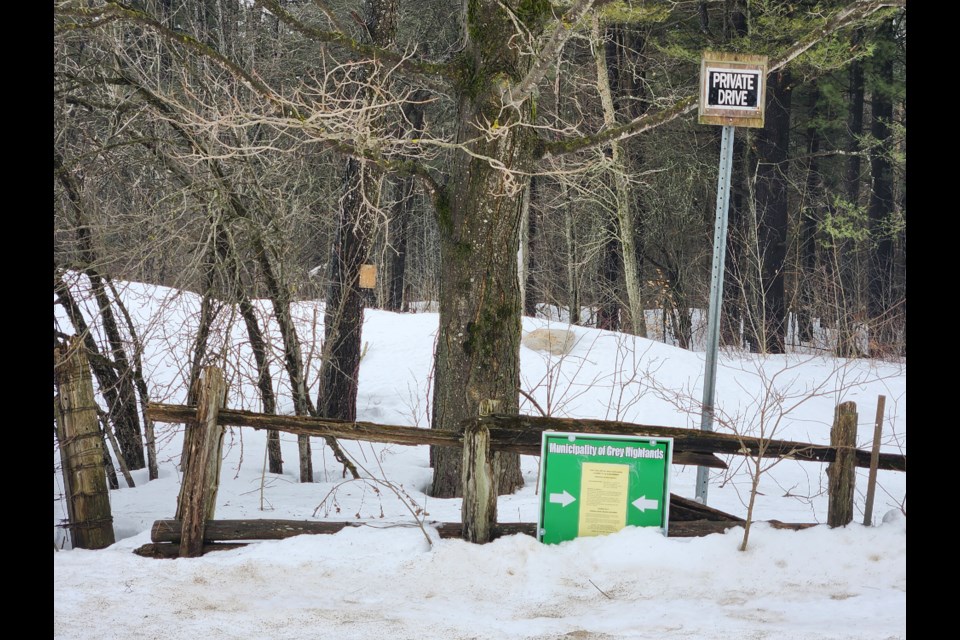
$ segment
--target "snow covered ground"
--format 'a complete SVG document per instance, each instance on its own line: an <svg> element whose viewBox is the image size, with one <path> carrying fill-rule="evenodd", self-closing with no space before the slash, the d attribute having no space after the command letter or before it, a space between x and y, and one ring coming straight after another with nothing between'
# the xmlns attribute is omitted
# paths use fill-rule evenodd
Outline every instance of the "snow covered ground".
<svg viewBox="0 0 960 640"><path fill-rule="evenodd" d="M508 536L483 546L439 539L429 522L460 520L460 501L429 498L428 448L341 442L363 471L363 480L346 479L322 440L313 439L315 484L298 483L296 438L283 433L284 474L265 473L265 434L245 428L227 431L216 517L350 520L358 524L337 534L267 541L194 559L152 561L130 551L149 541L151 523L175 513L182 426L159 424L160 479L148 483L145 471L133 472L137 486L110 492L117 543L102 551L72 550L62 525L65 513L60 474L54 476L54 557L54 636L66 640L117 638L129 639L472 638L903 638L906 634L906 473L880 472L872 528L861 525L867 472L858 473L855 523L841 530L820 526L797 532L754 526L747 551L739 552L742 528L697 539L665 538L656 530L629 528L610 535L544 545L525 535ZM859 405L859 447L870 447L878 394L887 396L882 451L906 453L906 365L794 355L771 357L724 353L717 374L718 430L827 444L835 405L851 399ZM573 326L579 339L571 354L561 357L521 348L523 388L551 415L610 419L697 428L704 356L660 343ZM361 366L358 419L388 424L428 426L437 315L367 311L363 334L367 347ZM181 403L199 300L194 294L130 283L120 292L145 339L145 371L155 401ZM755 518L791 522L826 521L825 464L781 461L761 475ZM242 320L223 314L224 366L231 384L229 407L259 410L251 355L245 348ZM709 505L745 517L750 484L747 458L729 457L730 470L712 473ZM537 458L522 457L526 487L498 502L499 521L537 521ZM296 307L302 340L319 345L323 315L319 304L303 303ZM693 498L696 468L673 465L670 487L675 494ZM282 383L278 333L273 326L275 383ZM525 317L524 330L568 326ZM309 379L316 384L316 349ZM63 332L72 332L63 316L58 316ZM537 413L526 401L521 411Z"/></svg>

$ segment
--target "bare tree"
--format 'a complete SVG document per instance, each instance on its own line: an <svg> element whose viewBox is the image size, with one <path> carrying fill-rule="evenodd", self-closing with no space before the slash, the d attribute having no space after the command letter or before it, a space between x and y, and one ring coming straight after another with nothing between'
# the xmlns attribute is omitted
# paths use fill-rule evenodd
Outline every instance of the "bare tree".
<svg viewBox="0 0 960 640"><path fill-rule="evenodd" d="M224 29L212 39L203 25L171 23L150 6L135 8L116 2L64 2L56 7L57 32L65 34L86 30L108 31L115 23L154 34L162 57L180 60L170 70L179 84L175 93L160 84L148 58L114 47L119 73L136 85L163 93L172 109L167 118L197 136L219 142L204 151L193 149L194 161L210 162L320 148L399 176L416 176L433 205L440 237L439 321L432 427L451 431L477 413L481 402L497 399L508 414L518 411L520 310L517 256L523 197L532 174L554 172L559 156L567 156L584 170L602 161L603 149L676 121L696 108L689 83L665 84L652 109L625 122L596 127L596 118L578 118L558 130L556 117L537 100L541 90L548 90L557 63L573 40L587 34L594 14L603 26L612 21L642 23L668 20L672 7L634 7L604 0L577 0L567 3L478 0L454 7L455 40L429 48L399 38L395 46L380 46L365 37L364 21L322 2L298 4L261 0L243 18L251 31L265 24L273 30L277 52L312 52L290 57L295 75L231 46L235 31ZM254 235L254 254L264 257L261 274L283 332L288 372L297 399L306 391L296 336L286 321L291 296L274 247L257 248ZM795 36L772 57L771 70L776 71L816 44L891 3L876 0L855 0L813 20L809 31ZM397 134L404 110L416 90L425 90L443 117L427 122L420 138ZM460 453L436 451L433 495L450 496L460 492ZM522 483L516 455L496 458L500 492L510 492ZM236 210L248 194L219 180L225 198ZM368 99L358 103L358 83ZM268 220L265 202L258 213ZM598 86L594 74L587 86Z"/></svg>

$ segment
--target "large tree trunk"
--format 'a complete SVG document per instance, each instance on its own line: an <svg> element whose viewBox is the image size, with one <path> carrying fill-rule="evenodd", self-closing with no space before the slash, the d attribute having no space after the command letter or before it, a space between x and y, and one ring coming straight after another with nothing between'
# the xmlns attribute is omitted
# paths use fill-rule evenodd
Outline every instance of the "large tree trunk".
<svg viewBox="0 0 960 640"><path fill-rule="evenodd" d="M836 242L836 263L840 276L840 291L837 301L835 353L838 357L857 357L862 355L856 341L853 318L860 309L860 301L858 281L856 274L856 253L852 240L840 237ZM860 204L862 163L859 152L860 141L863 131L864 99L864 74L863 65L860 60L853 60L849 70L849 97L848 102L849 154L845 170L845 197L851 207L858 208ZM852 47L861 46L863 39L863 31L859 28L852 37Z"/></svg>
<svg viewBox="0 0 960 640"><path fill-rule="evenodd" d="M410 222L413 211L413 197L415 193L415 178L407 176L395 179L395 201L390 211L389 240L389 282L387 288L385 309L393 311L404 311L409 301L404 298L406 275L407 248ZM406 118L410 123L410 136L416 138L421 135L423 127L423 105L415 101L425 99L426 94L417 92L412 97L414 101L404 105L403 111Z"/></svg>
<svg viewBox="0 0 960 640"><path fill-rule="evenodd" d="M647 331L642 293L643 248L642 243L642 214L636 187L630 188L629 175L640 162L635 144L621 143L611 142L612 176L616 201L616 214L625 289L629 314L629 330L636 336L647 337ZM607 30L604 48L596 57L598 84L606 127L615 126L617 112L630 120L640 117L645 110L645 102L640 100L643 90L642 83L636 83L629 61L643 45L640 35L621 24ZM599 19L594 20L594 39L600 38Z"/></svg>
<svg viewBox="0 0 960 640"><path fill-rule="evenodd" d="M765 125L757 137L757 163L756 202L758 222L758 239L761 265L762 309L762 322L755 323L762 333L757 339L765 353L785 353L786 312L784 278L788 216L787 187L787 169L790 116L791 80L786 72L772 73L768 80Z"/></svg>
<svg viewBox="0 0 960 640"><path fill-rule="evenodd" d="M505 180L503 172L490 166L486 161L461 154L449 188L451 205L441 212L441 235L440 322L437 346L433 422L434 428L453 430L463 418L477 416L481 400L499 400L502 413L518 413L520 319L521 303L519 293L517 267L518 232L522 188ZM462 454L458 450L437 449L434 453L434 476L432 494L437 497L460 496ZM500 139L473 143L479 153L504 159L510 168L517 168L525 152L519 134L512 131ZM499 480L499 493L511 493L522 484L517 455L497 453L495 457L495 472ZM476 107L468 102L461 106L461 134L470 135Z"/></svg>
<svg viewBox="0 0 960 640"><path fill-rule="evenodd" d="M60 154L55 151L54 156L56 174L67 195L69 206L74 215L79 252L84 272L89 278L105 333L117 368L115 404L109 408L123 456L128 468L135 470L145 468L143 445L131 368L123 346L122 340L109 298L106 293L103 281L97 267L98 257L94 249L90 224L83 207L80 182L65 164Z"/></svg>
<svg viewBox="0 0 960 640"><path fill-rule="evenodd" d="M267 355L267 346L254 311L253 305L247 296L243 295L239 301L240 312L246 326L251 348L254 354L258 372L257 385L260 391L263 413L270 414L276 414L276 403ZM270 473L283 474L282 459L279 431L275 430L267 430L268 467Z"/></svg>
<svg viewBox="0 0 960 640"><path fill-rule="evenodd" d="M343 178L343 191L339 202L337 230L330 258L329 286L326 300L324 326L325 337L316 412L321 417L355 421L361 351L365 292L360 287L360 266L366 262L368 250L368 237L375 213L370 206L377 207L382 172L373 165L352 157L347 160ZM379 46L388 47L395 37L397 0L367 0L364 4L364 25L371 42ZM359 89L355 97L358 103L366 103L369 97L366 89ZM356 79L360 87L367 79L366 69L359 68ZM349 467L355 479L359 475L350 463ZM337 459L346 464L346 458L341 452Z"/></svg>
<svg viewBox="0 0 960 640"><path fill-rule="evenodd" d="M517 264L522 197L527 181L507 171L526 169L532 153L532 134L514 120L529 117L524 108L502 112L497 77L517 78L521 71L515 49L503 45L502 35L513 31L509 16L496 1L476 2L468 5L470 34L465 53L482 88L462 93L458 107L457 143L468 145L471 153L457 153L451 163L451 178L444 193L437 198L441 242L440 313L433 409L433 428L454 430L463 419L477 416L481 401L498 400L501 413L516 414L519 410L519 358L521 304ZM461 496L462 452L437 448L432 453L434 475L431 494L437 497ZM497 453L493 459L499 494L511 493L523 484L518 455ZM478 133L476 122L500 122L499 128ZM496 158L507 170L495 168L482 157ZM499 121L506 113L510 121Z"/></svg>
<svg viewBox="0 0 960 640"><path fill-rule="evenodd" d="M340 200L337 229L330 260L329 287L325 306L324 329L325 338L320 376L320 387L317 399L317 416L355 421L363 318L363 292L359 286L360 267L367 258L367 242L366 231L370 221L366 216L364 190L368 190L368 197L376 197L375 186L367 183L376 181L368 173L369 167L351 157L347 161L343 178L344 192Z"/></svg>
<svg viewBox="0 0 960 640"><path fill-rule="evenodd" d="M881 59L876 70L877 77L872 95L871 135L875 142L870 154L872 185L868 209L870 225L870 234L873 244L869 273L868 293L871 342L883 350L891 344L895 333L890 312L892 307L893 253L893 236L890 226L894 205L892 165L890 159L891 122L893 117L893 104L890 88L893 84L893 56L887 52ZM890 19L881 28L878 35L885 40L893 41L893 23Z"/></svg>
<svg viewBox="0 0 960 640"><path fill-rule="evenodd" d="M815 236L822 217L818 211L823 204L819 196L821 191L820 168L818 157L820 149L820 136L817 120L819 116L819 90L815 87L811 92L808 124L806 133L808 161L806 179L805 197L801 206L800 239L800 268L796 287L799 292L799 301L796 312L797 334L800 344L810 344L814 339L813 320L813 312L815 301L815 290L818 280L816 274L817 257Z"/></svg>
<svg viewBox="0 0 960 640"><path fill-rule="evenodd" d="M596 327L604 330L617 331L621 330L619 284L622 271L622 253L619 242L619 230L616 218L612 217L607 220L603 234L603 241L599 268L600 292L600 298L597 304Z"/></svg>

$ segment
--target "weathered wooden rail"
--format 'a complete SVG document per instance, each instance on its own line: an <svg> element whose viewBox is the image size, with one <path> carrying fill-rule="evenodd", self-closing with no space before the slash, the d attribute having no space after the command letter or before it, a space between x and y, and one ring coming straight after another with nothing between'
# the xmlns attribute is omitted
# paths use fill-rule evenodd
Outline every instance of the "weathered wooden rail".
<svg viewBox="0 0 960 640"><path fill-rule="evenodd" d="M478 422L489 428L492 450L539 456L542 431L550 430L627 435L644 435L674 438L673 464L726 468L726 463L715 457L716 453L754 456L788 458L806 461L833 462L837 457L837 447L784 440L765 439L689 429L600 420L524 416L493 415L476 417L465 423ZM352 422L312 417L270 415L223 408L217 416L217 425L280 430L295 434L321 437L328 436L353 440L391 443L411 446L426 445L463 447L463 432L458 432L379 424L359 421ZM150 404L146 414L155 421L183 423L196 419L197 407L188 405ZM878 470L906 471L906 455L881 453L878 459ZM871 451L854 450L855 463L857 467L870 468Z"/></svg>
<svg viewBox="0 0 960 640"><path fill-rule="evenodd" d="M251 520L207 520L202 553L239 548L253 541L285 539L299 535L334 534L351 527L374 526L381 528L396 526L411 526L410 523L384 524L379 522L374 524L354 521L308 521L273 519ZM721 532L744 523L743 519L712 508L680 496L671 495L669 537L695 537ZM138 548L135 552L145 557L164 558L180 558L179 547L182 540L182 523L174 519L155 521L151 531L151 543ZM517 533L536 537L536 523L530 522L498 523L491 528L490 540ZM464 538L463 524L459 522L423 522L424 526L435 528L440 538ZM784 523L777 521L768 521L775 528L796 530L816 526L812 523Z"/></svg>
<svg viewBox="0 0 960 640"><path fill-rule="evenodd" d="M756 438L667 427L595 420L542 418L528 416L482 415L464 422L458 432L297 416L281 416L226 409L222 404L226 393L222 375L212 366L204 371L197 406L150 404L146 414L155 421L187 424L183 482L178 503L178 519L157 521L152 531L152 543L137 550L140 555L156 557L195 557L211 550L237 548L243 540L278 539L306 533L334 533L357 523L272 520L250 521L220 521L213 519L223 430L227 425L283 431L300 435L331 437L414 446L427 445L463 448L463 506L461 523L431 523L442 537L460 537L473 542L485 542L509 533L535 534L535 523L497 523L495 482L492 471L492 453L499 450L539 456L543 431L550 430L674 438L673 463L727 468L717 453L831 462L828 474L836 480L838 503L831 492L831 526L847 524L851 520L853 466L870 467L871 453L855 449L855 412L852 432L826 446L799 442ZM704 535L743 524L744 520L671 493L669 535L674 536ZM880 469L906 471L906 455L881 454L875 461ZM815 525L806 523L772 523L776 527L798 529ZM495 400L480 404L482 414L496 410Z"/></svg>

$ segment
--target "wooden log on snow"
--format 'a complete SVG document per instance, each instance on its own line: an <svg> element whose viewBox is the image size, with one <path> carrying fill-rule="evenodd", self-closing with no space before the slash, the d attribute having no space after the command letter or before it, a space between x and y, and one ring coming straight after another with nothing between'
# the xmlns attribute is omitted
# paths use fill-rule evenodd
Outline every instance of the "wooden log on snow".
<svg viewBox="0 0 960 640"><path fill-rule="evenodd" d="M211 520L206 523L207 541L203 547L203 552L241 547L251 541L284 539L298 535L316 535L335 534L346 528L368 526L378 528L405 527L416 526L407 523L394 525L371 522L366 523L354 521L322 522L283 520ZM175 520L160 520L154 524L151 534L152 546L146 545L137 550L138 554L150 557L179 557L180 523ZM671 522L668 537L697 537L725 531L744 524L742 520L697 519ZM530 522L496 523L490 530L490 540L517 534L536 536L536 523ZM463 525L459 522L425 522L424 526L436 529L440 538L463 538ZM767 523L777 529L797 530L818 526L818 523L785 523L774 520Z"/></svg>
<svg viewBox="0 0 960 640"><path fill-rule="evenodd" d="M143 557L162 559L174 559L182 557L179 544L170 543L148 543L139 547L132 552ZM200 555L210 552L224 550L230 550L245 547L249 543L204 543Z"/></svg>
<svg viewBox="0 0 960 640"><path fill-rule="evenodd" d="M705 520L745 523L744 519L700 503L694 500L671 494L669 520L671 530L678 522Z"/></svg>
<svg viewBox="0 0 960 640"><path fill-rule="evenodd" d="M222 541L277 540L307 534L333 534L351 526L359 526L360 523L347 521L334 522L324 521L306 521L267 519L256 519L254 520L208 520L205 524L205 538L209 541ZM182 537L182 525L178 519L156 520L151 530L151 541L155 543L179 543Z"/></svg>

